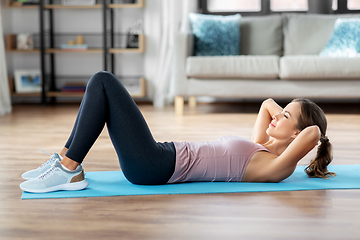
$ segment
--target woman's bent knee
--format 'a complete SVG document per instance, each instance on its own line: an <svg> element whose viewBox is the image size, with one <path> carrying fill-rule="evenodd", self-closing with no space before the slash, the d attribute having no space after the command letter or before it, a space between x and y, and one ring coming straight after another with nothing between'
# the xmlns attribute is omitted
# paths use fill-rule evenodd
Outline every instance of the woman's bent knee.
<svg viewBox="0 0 360 240"><path fill-rule="evenodd" d="M114 78L114 75L111 73L107 71L100 71L96 72L95 74L93 74L92 78L110 78L108 77Z"/></svg>
<svg viewBox="0 0 360 240"><path fill-rule="evenodd" d="M90 79L87 85L87 88L94 86L98 88L99 86L103 87L105 83L109 83L111 81L118 81L116 77L111 73L106 71L100 71L96 73L90 78Z"/></svg>

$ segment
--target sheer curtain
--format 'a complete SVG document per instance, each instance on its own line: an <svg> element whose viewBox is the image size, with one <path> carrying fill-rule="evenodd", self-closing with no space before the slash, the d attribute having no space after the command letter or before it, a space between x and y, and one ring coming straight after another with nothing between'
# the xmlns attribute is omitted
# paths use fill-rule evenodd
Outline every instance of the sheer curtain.
<svg viewBox="0 0 360 240"><path fill-rule="evenodd" d="M172 66L173 62L172 60L174 48L174 38L176 34L180 29L181 22L184 22L188 15L188 13L196 11L197 7L197 1L193 0L160 0L161 10L161 33L160 50L156 74L155 76L156 82L156 86L154 98L154 103L153 101L155 107L162 107L171 102L174 97L169 94L170 73Z"/></svg>
<svg viewBox="0 0 360 240"><path fill-rule="evenodd" d="M3 115L7 113L11 112L12 108L11 107L11 102L9 89L8 80L7 69L5 55L5 51L3 35L2 23L1 8L1 4L0 6L0 57L0 115Z"/></svg>

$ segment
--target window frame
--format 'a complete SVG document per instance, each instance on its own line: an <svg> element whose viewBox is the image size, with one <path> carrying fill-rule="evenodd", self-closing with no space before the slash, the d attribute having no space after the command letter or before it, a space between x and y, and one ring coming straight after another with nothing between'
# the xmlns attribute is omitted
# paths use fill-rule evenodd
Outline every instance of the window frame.
<svg viewBox="0 0 360 240"><path fill-rule="evenodd" d="M348 1L346 0L337 0L338 2L338 13L342 14L351 13L360 13L360 9L354 10L348 9L347 4L348 6Z"/></svg>
<svg viewBox="0 0 360 240"><path fill-rule="evenodd" d="M261 0L260 5L261 3L261 10L257 12L248 12L250 11L243 12L239 11L227 12L210 12L207 7L207 1L209 0L198 0L199 2L199 6L201 14L218 15L227 15L240 14L243 16L258 16L274 14L293 13L306 13L309 11L272 11L270 7L270 1L268 0ZM333 14L343 14L360 13L360 9L356 10L354 10L348 9L347 4L348 0L337 0L337 10L333 11L332 15Z"/></svg>
<svg viewBox="0 0 360 240"><path fill-rule="evenodd" d="M242 11L226 12L212 12L208 10L207 4L207 0L199 0L199 5L201 12L201 13L205 14L216 15L231 15L239 13L240 14L243 16L254 16L265 15L269 14L264 7L264 5L266 5L268 1L269 0L261 0L260 3L261 8L260 11L252 12L253 11L248 11L240 12Z"/></svg>
<svg viewBox="0 0 360 240"><path fill-rule="evenodd" d="M270 13L274 14L279 13L277 14L286 13L307 13L308 11L309 10L297 11L272 11L271 8L271 0L267 1L269 2L269 9Z"/></svg>

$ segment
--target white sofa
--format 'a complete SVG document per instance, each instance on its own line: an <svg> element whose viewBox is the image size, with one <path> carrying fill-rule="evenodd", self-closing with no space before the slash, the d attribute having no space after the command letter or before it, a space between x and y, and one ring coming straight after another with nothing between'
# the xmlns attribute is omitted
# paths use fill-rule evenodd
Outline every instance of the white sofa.
<svg viewBox="0 0 360 240"><path fill-rule="evenodd" d="M177 114L184 114L184 99L188 98L190 106L196 106L196 96L209 96L219 98L263 99L271 97L277 99L291 99L297 97L304 97L314 99L360 99L360 57L324 57L318 55L324 47L332 34L335 20L340 17L360 17L360 15L324 15L302 14L286 14L254 17L242 17L240 27L241 34L240 49L242 55L234 56L193 56L194 44L194 37L190 28L178 34L175 41L175 66L172 76L171 88L175 98L175 109Z"/></svg>

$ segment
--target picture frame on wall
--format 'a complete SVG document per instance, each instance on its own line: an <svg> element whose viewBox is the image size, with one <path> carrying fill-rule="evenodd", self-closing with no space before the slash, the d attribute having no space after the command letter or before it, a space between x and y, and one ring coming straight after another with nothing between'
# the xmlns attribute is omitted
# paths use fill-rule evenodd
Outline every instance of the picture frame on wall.
<svg viewBox="0 0 360 240"><path fill-rule="evenodd" d="M84 6L95 5L96 0L63 0L61 1L62 5L72 6L76 6L76 5L80 6Z"/></svg>
<svg viewBox="0 0 360 240"><path fill-rule="evenodd" d="M21 70L15 70L14 72L15 86L15 91L18 93L26 93L41 92L42 87L40 70L34 69L36 70L25 70L19 69Z"/></svg>

